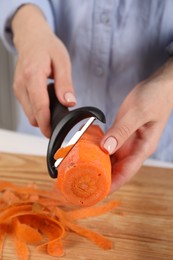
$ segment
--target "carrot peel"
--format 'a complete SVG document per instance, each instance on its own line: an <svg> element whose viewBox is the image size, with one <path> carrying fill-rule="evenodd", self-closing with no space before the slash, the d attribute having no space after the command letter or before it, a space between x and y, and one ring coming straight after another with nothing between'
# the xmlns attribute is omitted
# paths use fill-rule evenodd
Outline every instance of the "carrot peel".
<svg viewBox="0 0 173 260"><path fill-rule="evenodd" d="M81 220L80 219L99 216L112 210L117 207L119 203L116 201L109 201L93 207L85 207L74 209L67 208L66 202L63 204L65 200L61 198L57 198L53 197L54 191L40 189L36 186L26 187L18 186L9 182L0 181L0 258L2 258L2 253L5 247L5 243L6 239L12 239L15 248L16 254L19 260L28 260L31 253L30 250L34 247L38 250L43 250L49 255L59 257L64 255L65 251L63 243L66 233L71 232L86 238L102 249L111 249L113 246L112 241L102 235L83 226L76 222Z"/></svg>

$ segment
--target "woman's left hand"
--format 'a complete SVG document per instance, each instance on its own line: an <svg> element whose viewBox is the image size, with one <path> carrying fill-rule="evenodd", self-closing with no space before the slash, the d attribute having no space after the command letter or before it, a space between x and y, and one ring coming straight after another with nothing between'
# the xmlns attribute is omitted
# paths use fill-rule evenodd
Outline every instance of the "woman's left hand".
<svg viewBox="0 0 173 260"><path fill-rule="evenodd" d="M122 104L112 126L105 135L101 143L101 147L106 149L111 154L112 166L112 184L111 193L130 180L130 179L140 168L145 160L155 151L161 135L169 117L173 107L173 60L169 60L163 67L159 69L156 73L146 80L140 83L131 91Z"/></svg>

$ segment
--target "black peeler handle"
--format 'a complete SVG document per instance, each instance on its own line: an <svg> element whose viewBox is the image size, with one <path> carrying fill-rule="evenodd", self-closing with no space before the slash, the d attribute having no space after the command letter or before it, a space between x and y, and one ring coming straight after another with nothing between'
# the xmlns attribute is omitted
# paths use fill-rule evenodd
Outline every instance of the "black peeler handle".
<svg viewBox="0 0 173 260"><path fill-rule="evenodd" d="M54 159L54 155L56 151L60 148L66 136L73 127L82 120L91 117L95 117L99 120L104 123L106 123L105 115L102 111L95 107L87 106L88 107L83 107L69 111L67 107L63 106L57 99L54 89L54 84L52 83L48 86L48 90L50 101L51 121L52 133L49 141L47 153L47 165L49 173L52 178L57 178L58 173L56 168L54 166L55 161Z"/></svg>
<svg viewBox="0 0 173 260"><path fill-rule="evenodd" d="M48 85L48 91L50 103L51 120L51 122L50 122L52 133L53 131L57 125L61 120L64 116L66 116L69 112L68 108L62 105L58 100L56 96L55 91L54 84L52 83Z"/></svg>

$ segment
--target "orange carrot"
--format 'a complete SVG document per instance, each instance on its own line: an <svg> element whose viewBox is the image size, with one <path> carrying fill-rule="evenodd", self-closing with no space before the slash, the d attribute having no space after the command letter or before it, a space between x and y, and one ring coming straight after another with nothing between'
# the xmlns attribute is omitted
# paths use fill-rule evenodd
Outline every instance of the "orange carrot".
<svg viewBox="0 0 173 260"><path fill-rule="evenodd" d="M96 125L91 125L83 135L65 158L58 168L58 174L57 183L55 184L55 188L58 187L58 188L69 202L75 205L82 206L90 206L94 205L105 198L108 194L110 190L111 180L111 165L110 158L109 154L103 151L100 147L100 142L102 138L103 134L102 130ZM60 149L55 155L55 159L63 157L65 149L69 150L69 147Z"/></svg>

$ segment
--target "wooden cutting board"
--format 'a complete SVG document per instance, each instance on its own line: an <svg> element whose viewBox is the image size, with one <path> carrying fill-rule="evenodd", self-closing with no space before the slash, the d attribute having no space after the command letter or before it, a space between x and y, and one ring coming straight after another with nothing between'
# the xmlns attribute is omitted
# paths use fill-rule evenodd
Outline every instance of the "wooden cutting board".
<svg viewBox="0 0 173 260"><path fill-rule="evenodd" d="M77 259L86 260L97 260L112 259L125 260L164 260L173 259L173 170L169 169L148 167L143 167L137 175L126 185L109 197L109 199L116 199L121 201L121 206L106 215L94 218L90 218L82 222L82 224L97 231L110 238L114 244L114 249L105 251L92 244L91 242L72 233L64 239L64 243L66 255L60 259L73 260ZM42 188L46 188L50 187L54 181L48 176L45 158L32 156L8 154L0 153L0 179L23 185L35 182ZM4 260L13 260L17 259L14 254L14 250L10 241L6 241L3 257ZM31 255L30 260L39 260L41 259L50 260L57 259L35 252L31 247Z"/></svg>

